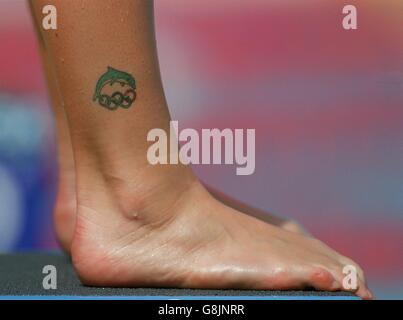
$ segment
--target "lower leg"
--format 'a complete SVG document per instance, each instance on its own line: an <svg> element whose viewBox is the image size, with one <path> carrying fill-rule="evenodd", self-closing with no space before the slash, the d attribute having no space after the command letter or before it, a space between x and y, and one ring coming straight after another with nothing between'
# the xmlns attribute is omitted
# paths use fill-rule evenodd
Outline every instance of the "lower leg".
<svg viewBox="0 0 403 320"><path fill-rule="evenodd" d="M55 77L46 52L42 50L42 58L46 77L49 90L51 103L56 122L58 171L57 192L53 214L54 225L57 238L64 251L69 252L73 236L75 224L76 206L75 173L75 169L73 153L67 121L57 86Z"/></svg>
<svg viewBox="0 0 403 320"><path fill-rule="evenodd" d="M38 37L39 49L48 89L49 97L55 119L56 131L58 172L57 191L53 214L55 229L57 238L62 248L68 252L72 241L75 223L76 203L75 178L73 153L67 120L56 78L55 71L50 61L50 56L45 47L44 40L40 32L40 21L36 19L32 4L32 2L29 2L34 24L36 28Z"/></svg>

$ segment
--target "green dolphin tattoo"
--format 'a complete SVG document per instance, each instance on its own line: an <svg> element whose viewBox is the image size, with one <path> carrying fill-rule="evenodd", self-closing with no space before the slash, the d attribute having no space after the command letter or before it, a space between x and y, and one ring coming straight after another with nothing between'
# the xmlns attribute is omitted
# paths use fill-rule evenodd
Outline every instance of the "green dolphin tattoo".
<svg viewBox="0 0 403 320"><path fill-rule="evenodd" d="M130 107L136 98L136 82L134 78L131 74L115 69L111 67L107 67L107 72L102 75L99 79L96 85L95 92L93 97L93 101L98 101L100 105L110 110L116 110L119 106L126 109ZM123 86L127 85L130 88L123 93L118 91L114 93L110 96L102 93L102 89L108 84L111 86L116 83L120 83Z"/></svg>

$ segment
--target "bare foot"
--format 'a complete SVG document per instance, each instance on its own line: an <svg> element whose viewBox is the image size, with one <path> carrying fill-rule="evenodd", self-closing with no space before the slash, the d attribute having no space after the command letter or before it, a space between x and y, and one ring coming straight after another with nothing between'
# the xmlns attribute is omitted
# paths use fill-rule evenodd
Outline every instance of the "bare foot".
<svg viewBox="0 0 403 320"><path fill-rule="evenodd" d="M281 217L269 212L250 206L227 195L209 186L205 185L206 188L215 199L219 201L225 205L245 214L251 216L275 226L279 227L285 230L310 236L310 234L296 221Z"/></svg>
<svg viewBox="0 0 403 320"><path fill-rule="evenodd" d="M356 264L349 259L340 255L319 241L296 233L288 232L238 212L215 200L197 180L189 179L186 184L170 185L161 182L142 191L119 178L109 177L91 190L82 189L78 204L77 221L72 248L73 263L84 284L99 286L144 286L198 288L296 289L311 287L329 291L342 290L342 269L347 264ZM361 270L357 265L360 275L359 287L356 293L363 298L371 298ZM129 194L136 189L136 195Z"/></svg>
<svg viewBox="0 0 403 320"><path fill-rule="evenodd" d="M76 221L76 205L75 176L74 167L60 169L59 174L58 191L54 211L54 221L56 234L58 241L65 252L69 253L73 237L74 229ZM256 218L270 224L291 232L307 235L309 234L300 224L292 220L281 218L275 215L265 211L251 207L227 196L211 187L205 186L209 193L217 200L223 204L245 214ZM58 145L67 147L68 143L61 143ZM73 163L72 158L69 162Z"/></svg>

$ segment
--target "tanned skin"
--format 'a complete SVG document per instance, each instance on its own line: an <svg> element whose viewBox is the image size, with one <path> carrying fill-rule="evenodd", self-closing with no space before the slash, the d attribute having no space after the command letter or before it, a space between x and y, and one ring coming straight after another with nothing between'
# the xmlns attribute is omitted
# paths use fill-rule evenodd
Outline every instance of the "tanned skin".
<svg viewBox="0 0 403 320"><path fill-rule="evenodd" d="M59 22L58 30L39 30L45 63L49 65L48 74L49 82L57 85L49 90L60 93L60 97L52 100L63 110L67 120L57 119L58 124L64 121L70 138L74 160L74 214L69 214L73 224L65 223L71 232L70 243L64 246L70 249L74 266L83 283L96 286L145 286L197 288L297 289L312 287L322 290L342 290L343 271L344 265L355 265L360 280L354 293L363 298L371 298L362 270L356 263L336 252L318 240L298 232L291 232L282 227L282 222L270 224L243 213L247 208L212 195L195 176L190 167L183 165L149 165L146 156L148 147L147 134L151 129L160 128L169 133L170 116L161 81L154 35L153 2L140 0L103 0L101 6L98 0L32 0L32 10L36 21L40 21L42 6L49 4L57 6Z"/></svg>

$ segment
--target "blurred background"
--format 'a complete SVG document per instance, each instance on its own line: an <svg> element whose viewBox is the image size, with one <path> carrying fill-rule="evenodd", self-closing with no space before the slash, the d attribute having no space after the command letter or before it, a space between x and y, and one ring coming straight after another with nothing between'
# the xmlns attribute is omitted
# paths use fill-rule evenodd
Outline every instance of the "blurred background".
<svg viewBox="0 0 403 320"><path fill-rule="evenodd" d="M370 284L378 298L403 298L403 2L399 0L378 1L288 0L163 0L156 0L157 36L162 75L173 118L179 121L180 128L256 128L256 172L250 176L236 176L233 166L196 166L195 170L203 180L216 188L250 204L298 220L315 235L342 253L352 257L364 267ZM0 251L19 251L57 248L52 228L51 216L56 190L57 172L54 125L30 16L24 0L0 0ZM358 10L358 31L345 31L342 27L342 7L348 4L356 5Z"/></svg>

